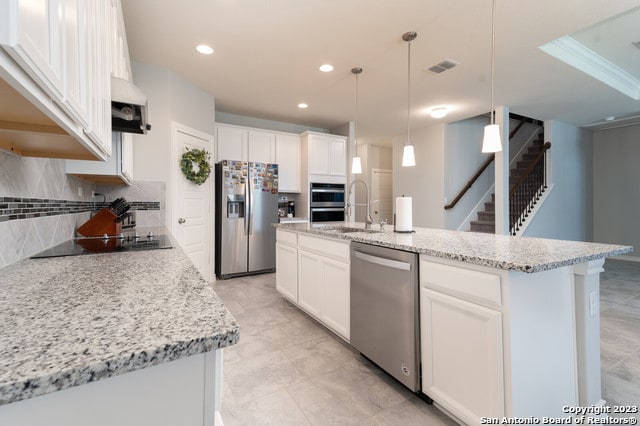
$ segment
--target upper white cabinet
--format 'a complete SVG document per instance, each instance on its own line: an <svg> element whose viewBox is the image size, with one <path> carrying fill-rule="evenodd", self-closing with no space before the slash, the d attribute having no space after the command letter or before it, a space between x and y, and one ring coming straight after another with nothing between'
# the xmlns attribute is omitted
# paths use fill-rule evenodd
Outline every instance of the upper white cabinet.
<svg viewBox="0 0 640 426"><path fill-rule="evenodd" d="M71 174L85 180L91 181L100 184L121 185L123 184L130 185L133 179L132 154L132 134L128 133L112 132L112 155L105 161L66 160L65 165L67 174Z"/></svg>
<svg viewBox="0 0 640 426"><path fill-rule="evenodd" d="M248 132L248 161L252 162L275 163L276 157L275 153L276 149L275 134L267 132L250 130Z"/></svg>
<svg viewBox="0 0 640 426"><path fill-rule="evenodd" d="M297 193L301 191L301 183L300 144L300 136L293 134L276 134L276 161L279 171L279 192L286 192Z"/></svg>
<svg viewBox="0 0 640 426"><path fill-rule="evenodd" d="M307 155L308 173L308 178L310 182L344 183L346 178L346 137L312 132L306 132L301 135L303 147Z"/></svg>
<svg viewBox="0 0 640 426"><path fill-rule="evenodd" d="M4 123L0 131L0 145L24 155L70 158L105 159L111 154L110 91L110 60L109 49L111 0L5 0L0 3L0 46L0 75L3 85L11 86L11 94L16 100L6 97L2 101L21 104L20 114L2 115L0 121ZM4 130L33 133L32 137L5 138Z"/></svg>
<svg viewBox="0 0 640 426"><path fill-rule="evenodd" d="M278 192L300 192L301 188L300 169L300 137L295 134L271 131L225 124L216 124L216 162L225 159L278 164Z"/></svg>
<svg viewBox="0 0 640 426"><path fill-rule="evenodd" d="M116 133L112 135L110 114L104 115L104 108L110 109L110 95L104 103L104 97L96 96L89 100L94 104L93 113L90 118L96 125L96 130L88 133L93 138L100 140L108 135L110 156L105 162L66 160L66 172L97 183L122 184L131 184L133 177L133 135L129 133ZM91 66L95 69L100 69L104 72L103 68L107 67L107 72L116 77L131 81L131 69L123 17L119 1L114 0L111 2L99 3L89 2L84 4L89 7L91 19L87 22L98 25L93 14L98 13L106 14L109 18L109 25L112 35L108 38L104 38L105 44L100 46L101 51L106 52L99 57L91 58ZM102 82L97 79L89 79L89 84L99 85L98 90L103 91L110 90L109 81ZM98 6L110 7L104 10L94 9ZM85 0L74 0L70 3L84 3ZM96 30L88 29L90 34ZM105 134L100 137L100 131Z"/></svg>
<svg viewBox="0 0 640 426"><path fill-rule="evenodd" d="M216 157L215 161L217 162L223 160L235 160L248 161L248 130L242 127L225 125L216 125Z"/></svg>

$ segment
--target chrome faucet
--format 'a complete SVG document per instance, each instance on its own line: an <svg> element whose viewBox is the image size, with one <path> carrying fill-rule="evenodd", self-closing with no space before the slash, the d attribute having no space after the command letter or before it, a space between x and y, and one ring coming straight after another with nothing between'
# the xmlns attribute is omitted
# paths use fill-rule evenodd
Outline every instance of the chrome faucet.
<svg viewBox="0 0 640 426"><path fill-rule="evenodd" d="M359 182L363 184L365 187L366 203L364 204L351 203L347 202L347 215L351 217L350 208L352 206L366 206L365 229L370 230L373 223L373 220L370 214L369 191L366 182L360 179L354 179L349 186L347 194L347 200L350 200L350 195L355 183Z"/></svg>

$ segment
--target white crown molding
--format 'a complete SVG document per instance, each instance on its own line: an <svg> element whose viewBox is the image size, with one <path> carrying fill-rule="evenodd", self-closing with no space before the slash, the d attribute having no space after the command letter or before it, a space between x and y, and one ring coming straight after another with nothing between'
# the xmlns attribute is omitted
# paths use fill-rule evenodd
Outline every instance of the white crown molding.
<svg viewBox="0 0 640 426"><path fill-rule="evenodd" d="M552 56L570 65L617 90L635 100L640 100L640 80L631 75L613 63L604 58L570 36L564 36L539 47L543 51Z"/></svg>

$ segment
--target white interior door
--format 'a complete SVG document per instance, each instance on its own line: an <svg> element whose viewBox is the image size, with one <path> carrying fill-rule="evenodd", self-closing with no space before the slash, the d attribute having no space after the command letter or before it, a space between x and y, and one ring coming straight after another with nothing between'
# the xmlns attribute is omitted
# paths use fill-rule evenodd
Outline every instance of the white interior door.
<svg viewBox="0 0 640 426"><path fill-rule="evenodd" d="M213 233L213 225L214 221L213 210L213 190L214 173L213 154L209 161L212 167L211 175L203 185L197 185L186 179L180 168L180 158L186 149L206 149L209 153L213 153L213 136L206 134L176 123L172 123L172 137L176 155L173 162L176 168L173 189L173 213L171 217L171 227L172 233L188 256L207 281L213 281Z"/></svg>
<svg viewBox="0 0 640 426"><path fill-rule="evenodd" d="M392 223L393 219L392 192L392 171L387 169L383 169L371 168L371 180L372 184L371 193L372 207L371 211L372 217L375 223L380 223L381 220L386 218L388 223Z"/></svg>

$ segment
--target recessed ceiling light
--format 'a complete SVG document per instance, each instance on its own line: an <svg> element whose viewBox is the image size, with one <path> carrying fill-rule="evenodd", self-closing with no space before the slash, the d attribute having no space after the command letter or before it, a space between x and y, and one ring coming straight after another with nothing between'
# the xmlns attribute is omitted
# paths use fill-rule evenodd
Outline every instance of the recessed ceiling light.
<svg viewBox="0 0 640 426"><path fill-rule="evenodd" d="M325 72L329 72L333 71L334 67L332 65L328 64L324 64L319 67L319 69L320 71Z"/></svg>
<svg viewBox="0 0 640 426"><path fill-rule="evenodd" d="M304 109L308 108L308 104L304 103L299 103L297 106L299 107L297 108Z"/></svg>
<svg viewBox="0 0 640 426"><path fill-rule="evenodd" d="M196 46L196 50L202 54L209 55L213 53L214 51L214 49L209 46L204 44L199 44L201 45Z"/></svg>
<svg viewBox="0 0 640 426"><path fill-rule="evenodd" d="M436 107L438 108L433 108L430 112L431 117L434 118L442 118L446 116L449 110L445 107Z"/></svg>

